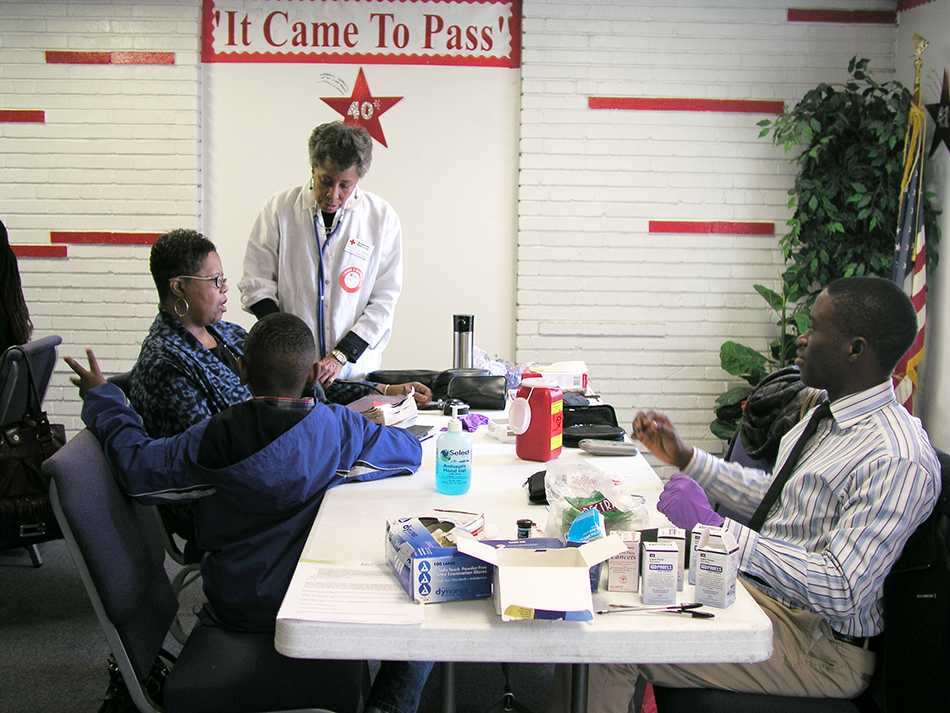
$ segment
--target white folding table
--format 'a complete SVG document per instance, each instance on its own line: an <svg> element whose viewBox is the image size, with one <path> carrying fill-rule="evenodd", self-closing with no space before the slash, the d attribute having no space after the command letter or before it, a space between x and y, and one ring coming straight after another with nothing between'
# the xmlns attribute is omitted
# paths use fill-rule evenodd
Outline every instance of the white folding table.
<svg viewBox="0 0 950 713"><path fill-rule="evenodd" d="M490 599L424 605L424 621L420 626L336 623L295 619L291 610L276 621L275 648L286 656L302 658L339 659L573 663L574 710L583 710L586 703L587 664L612 662L643 663L753 662L768 659L772 650L771 622L740 584L735 604L727 609L706 609L715 613L714 619L696 619L682 615L628 614L595 617L594 622L536 621L501 622ZM351 483L332 489L325 496L300 560L384 561L383 539L386 519L420 514L435 507L485 513L485 537L496 539L516 537L516 520L529 517L543 527L547 516L546 507L529 504L524 480L546 464L517 459L513 444L502 443L489 436L482 427L473 437L474 457L471 490L464 496L445 496L435 492L435 437L423 442L423 464L414 475L367 483ZM662 484L644 457L598 457L565 447L559 459L587 460L602 470L621 476L647 501L652 527L669 524L654 508ZM611 603L639 604L639 594L595 593L595 609ZM692 601L692 588L687 584L678 601ZM454 703L443 688L446 713L454 712ZM442 426L447 419L425 415L425 421ZM451 684L452 666L443 667Z"/></svg>

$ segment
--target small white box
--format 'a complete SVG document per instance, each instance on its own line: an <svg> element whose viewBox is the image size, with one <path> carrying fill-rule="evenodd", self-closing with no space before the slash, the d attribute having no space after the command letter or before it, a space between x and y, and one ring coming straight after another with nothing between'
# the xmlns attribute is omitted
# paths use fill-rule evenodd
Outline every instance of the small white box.
<svg viewBox="0 0 950 713"><path fill-rule="evenodd" d="M695 577L698 566L697 561L696 551L700 541L701 537L705 530L712 526L701 524L696 524L691 531L690 542L690 555L689 560L690 564L688 570L688 582L691 586L696 584Z"/></svg>
<svg viewBox="0 0 950 713"><path fill-rule="evenodd" d="M619 531L612 533L620 537L628 549L615 555L608 560L608 579L607 590L613 592L639 592L640 564L640 532Z"/></svg>
<svg viewBox="0 0 950 713"><path fill-rule="evenodd" d="M738 544L729 532L721 528L709 527L703 535L697 549L698 564L696 578L696 600L706 605L726 609L734 603L736 594L736 584L738 569Z"/></svg>
<svg viewBox="0 0 950 713"><path fill-rule="evenodd" d="M677 575L679 556L678 547L672 542L667 541L659 542L644 542L642 546L641 599L644 604L659 605L672 605L676 603L677 581Z"/></svg>
<svg viewBox="0 0 950 713"><path fill-rule="evenodd" d="M551 549L497 548L461 533L457 539L458 551L494 566L493 594L497 611L503 621L530 619L557 619L577 621L592 621L594 612L589 575L590 567L626 549L624 542L618 536L610 535L575 547Z"/></svg>
<svg viewBox="0 0 950 713"><path fill-rule="evenodd" d="M682 591L684 586L685 557L686 543L686 533L684 529L673 527L667 528L659 528L657 531L657 541L660 542L668 541L676 545L679 554L676 587L678 591Z"/></svg>

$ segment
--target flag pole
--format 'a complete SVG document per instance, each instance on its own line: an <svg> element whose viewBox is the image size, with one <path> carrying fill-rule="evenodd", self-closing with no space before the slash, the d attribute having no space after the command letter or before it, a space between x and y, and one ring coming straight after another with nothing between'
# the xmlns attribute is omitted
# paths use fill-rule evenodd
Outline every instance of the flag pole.
<svg viewBox="0 0 950 713"><path fill-rule="evenodd" d="M926 113L921 101L921 78L924 52L929 44L922 36L914 33L914 87L909 108L903 153L904 166L900 186L897 233L892 278L904 291L912 301L917 317L917 332L914 342L895 367L893 378L896 398L910 413L914 413L919 380L919 369L923 363L926 321L926 255L923 210L924 137L926 126Z"/></svg>

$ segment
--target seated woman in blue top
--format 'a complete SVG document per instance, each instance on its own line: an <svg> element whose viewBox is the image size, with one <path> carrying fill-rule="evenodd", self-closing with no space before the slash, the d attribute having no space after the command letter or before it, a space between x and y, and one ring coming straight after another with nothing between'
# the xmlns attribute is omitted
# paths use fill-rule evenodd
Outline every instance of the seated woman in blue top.
<svg viewBox="0 0 950 713"><path fill-rule="evenodd" d="M242 326L222 320L228 300L228 285L215 244L194 230L177 229L161 235L150 249L150 270L158 292L159 310L142 345L138 359L131 372L128 397L132 406L141 417L147 434L154 438L173 436L230 407L250 399L251 393L239 375L238 358L243 357L247 333ZM193 545L194 529L190 505L162 505L161 512L167 528ZM415 388L417 401L428 401L432 393L422 384L378 385L379 392L395 394L408 393L410 387ZM350 397L334 400L344 403L367 394L378 386L367 383L352 383L349 390L337 389L336 394ZM198 556L186 549L185 557L190 561Z"/></svg>
<svg viewBox="0 0 950 713"><path fill-rule="evenodd" d="M237 358L242 355L247 333L241 326L222 320L228 299L228 286L214 244L196 231L179 229L162 235L151 248L150 269L159 295L159 311L150 328L130 377L129 398L133 407L141 416L148 434L153 437L176 435L194 424L231 406L249 399L251 394L238 375Z"/></svg>

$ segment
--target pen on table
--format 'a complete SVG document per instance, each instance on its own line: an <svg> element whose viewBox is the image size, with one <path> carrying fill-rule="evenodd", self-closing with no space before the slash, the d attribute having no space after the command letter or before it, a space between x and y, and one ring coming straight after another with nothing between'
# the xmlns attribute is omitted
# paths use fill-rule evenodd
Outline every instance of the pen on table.
<svg viewBox="0 0 950 713"><path fill-rule="evenodd" d="M598 610L596 614L625 613L662 613L685 614L689 615L694 618L715 618L713 613L695 610L703 605L700 603L696 602L679 605L665 606L629 606L610 604L608 609Z"/></svg>

